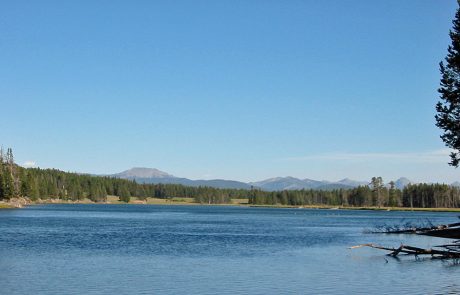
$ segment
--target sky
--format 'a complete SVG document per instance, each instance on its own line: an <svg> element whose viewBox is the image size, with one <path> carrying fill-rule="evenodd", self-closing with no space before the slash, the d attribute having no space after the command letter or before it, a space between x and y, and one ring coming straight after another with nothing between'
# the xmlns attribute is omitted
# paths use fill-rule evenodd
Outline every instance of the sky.
<svg viewBox="0 0 460 295"><path fill-rule="evenodd" d="M0 146L12 148L17 162L22 165L99 174L115 173L134 167L153 167L177 176L198 179L222 178L244 181L253 181L279 176L289 176L322 180L338 180L346 177L363 181L377 175L388 181L404 176L416 182L460 182L460 170L448 166L449 152L439 137L441 132L435 125L435 105L438 99L439 63L445 56L450 41L448 33L458 5L456 0L406 0L370 1L366 0L218 1L0 1Z"/></svg>

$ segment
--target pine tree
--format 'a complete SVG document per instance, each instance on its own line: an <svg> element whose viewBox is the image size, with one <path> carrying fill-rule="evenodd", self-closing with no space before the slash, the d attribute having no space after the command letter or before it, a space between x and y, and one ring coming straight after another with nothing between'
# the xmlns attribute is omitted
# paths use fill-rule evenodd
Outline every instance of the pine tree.
<svg viewBox="0 0 460 295"><path fill-rule="evenodd" d="M8 168L4 170L4 173L2 173L3 191L3 197L7 199L9 199L13 198L15 194L14 187L14 180Z"/></svg>
<svg viewBox="0 0 460 295"><path fill-rule="evenodd" d="M7 193L10 195L6 197L8 198L20 196L21 192L21 187L20 178L18 172L17 166L14 161L13 150L10 148L7 149L6 157L6 161L7 169L6 174L4 180L7 187Z"/></svg>
<svg viewBox="0 0 460 295"><path fill-rule="evenodd" d="M119 199L120 201L128 203L130 200L131 195L128 189L125 185L123 185L120 190L119 195Z"/></svg>
<svg viewBox="0 0 460 295"><path fill-rule="evenodd" d="M382 195L382 191L384 187L383 185L383 181L382 177L373 177L371 181L372 189L373 193L372 204L374 206L376 205L380 207L381 206L383 205Z"/></svg>
<svg viewBox="0 0 460 295"><path fill-rule="evenodd" d="M451 40L451 44L448 48L448 53L445 59L446 65L441 60L440 65L441 78L439 91L440 95L440 100L436 106L436 126L443 130L441 137L447 147L454 149L450 156L451 160L449 165L458 167L460 163L460 7L456 13L452 29L449 33Z"/></svg>
<svg viewBox="0 0 460 295"><path fill-rule="evenodd" d="M40 198L40 193L38 181L36 178L31 178L29 179L30 183L30 189L28 197L29 197L33 200L36 200Z"/></svg>
<svg viewBox="0 0 460 295"><path fill-rule="evenodd" d="M389 206L394 207L398 206L397 200L398 198L397 191L395 187L395 183L396 182L392 181L388 184L390 184L389 195Z"/></svg>
<svg viewBox="0 0 460 295"><path fill-rule="evenodd" d="M0 149L0 200L5 198L5 188L4 177L5 171L4 158L4 154L2 146Z"/></svg>

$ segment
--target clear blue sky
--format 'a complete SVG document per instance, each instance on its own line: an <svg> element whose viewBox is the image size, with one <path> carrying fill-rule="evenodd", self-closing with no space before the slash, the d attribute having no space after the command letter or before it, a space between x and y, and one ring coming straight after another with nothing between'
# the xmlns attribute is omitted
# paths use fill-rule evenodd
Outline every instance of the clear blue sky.
<svg viewBox="0 0 460 295"><path fill-rule="evenodd" d="M415 181L460 181L460 170L446 165L449 160L434 123L434 110L439 82L438 62L445 56L449 40L448 33L457 5L456 0L360 1L112 1L2 1L0 12L0 145L13 148L18 163L34 162L40 167L92 173L114 173L135 166L155 167L178 176L193 178L222 178L249 181L279 176L335 180L346 177L366 180L373 176L382 176L387 180L405 176Z"/></svg>

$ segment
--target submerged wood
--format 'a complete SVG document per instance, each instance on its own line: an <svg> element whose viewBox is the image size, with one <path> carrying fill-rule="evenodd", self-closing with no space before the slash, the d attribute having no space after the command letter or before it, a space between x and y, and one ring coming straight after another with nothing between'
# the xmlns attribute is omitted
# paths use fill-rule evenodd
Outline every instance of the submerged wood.
<svg viewBox="0 0 460 295"><path fill-rule="evenodd" d="M430 236L444 238L456 239L460 239L460 223L452 223L452 224L432 226L433 227L416 227L401 229L390 229L384 232L388 234L417 234Z"/></svg>
<svg viewBox="0 0 460 295"><path fill-rule="evenodd" d="M400 254L419 256L420 255L429 255L433 258L446 259L460 259L460 223L452 223L452 224L432 226L433 227L414 227L402 229L391 229L384 232L384 233L395 234L413 234L424 235L443 238L458 239L448 244L440 245L427 249L402 244L397 248L386 247L370 243L350 247L350 249L354 249L364 247L369 247L389 251L388 256L396 257Z"/></svg>
<svg viewBox="0 0 460 295"><path fill-rule="evenodd" d="M444 238L456 239L460 239L460 227L456 228L450 228L435 230L431 230L423 232L417 234L430 236Z"/></svg>
<svg viewBox="0 0 460 295"><path fill-rule="evenodd" d="M460 258L460 249L456 250L450 249L444 245L436 246L443 249L432 249L434 248L426 249L401 244L400 248L394 248L386 247L370 243L368 244L363 244L351 247L349 249L354 249L364 247L369 247L384 250L391 251L386 255L390 256L395 257L402 253L408 255L412 255L416 256L423 255L429 255L435 258L439 258L443 259L450 258Z"/></svg>

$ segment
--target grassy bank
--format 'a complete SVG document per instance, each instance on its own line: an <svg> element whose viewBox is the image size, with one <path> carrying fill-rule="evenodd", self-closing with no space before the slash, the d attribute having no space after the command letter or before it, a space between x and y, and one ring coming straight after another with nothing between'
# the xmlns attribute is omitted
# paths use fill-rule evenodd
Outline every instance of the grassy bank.
<svg viewBox="0 0 460 295"><path fill-rule="evenodd" d="M15 208L15 207L9 204L5 203L0 203L0 209L10 209Z"/></svg>
<svg viewBox="0 0 460 295"><path fill-rule="evenodd" d="M362 207L340 206L318 205L305 205L301 206L283 205L278 204L276 205L252 205L251 203L250 207L275 208L284 208L313 209L317 209L340 210L360 210L383 211L416 211L439 212L460 212L460 208L419 208L397 207Z"/></svg>
<svg viewBox="0 0 460 295"><path fill-rule="evenodd" d="M175 198L167 199L153 198L141 199L134 197L132 197L129 203L121 202L117 196L108 196L106 202L100 204L134 204L157 205L187 205L191 206L196 205L229 206L227 205L236 206L243 206L259 208L287 208L310 209L348 210L361 210L384 211L416 211L439 212L460 212L460 208L419 208L397 207L359 207L341 206L319 205L308 205L298 206L275 204L277 205L260 205L248 204L248 199L232 199L231 203L219 204L210 204L204 203L204 204L195 202L193 198ZM49 199L47 200L40 200L28 203L31 205L36 204L96 204L89 199L84 199L76 201L56 199ZM6 202L0 202L0 209L6 209L17 208L13 205Z"/></svg>
<svg viewBox="0 0 460 295"><path fill-rule="evenodd" d="M119 197L115 196L107 196L106 202L97 203L87 198L75 201L71 200L53 199L49 199L33 201L30 202L31 205L38 204L135 204L158 205L221 205L248 205L248 199L232 199L232 203L220 204L216 204L198 203L192 198L172 198L168 199L154 198L140 199L136 197L131 197L129 203L123 202L119 200Z"/></svg>

